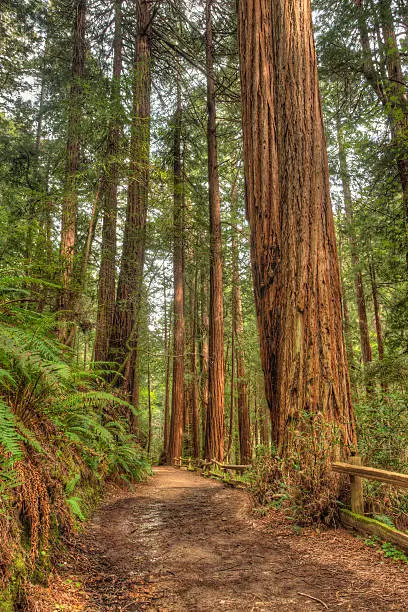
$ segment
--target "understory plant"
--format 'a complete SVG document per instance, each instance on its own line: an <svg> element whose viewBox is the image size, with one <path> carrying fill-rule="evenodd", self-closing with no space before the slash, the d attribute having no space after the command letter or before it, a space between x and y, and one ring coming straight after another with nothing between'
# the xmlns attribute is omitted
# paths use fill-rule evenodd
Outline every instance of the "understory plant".
<svg viewBox="0 0 408 612"><path fill-rule="evenodd" d="M70 531L78 520L83 520L94 503L106 478L123 479L129 483L145 478L150 468L144 453L129 429L129 415L133 408L123 399L110 392L105 383L106 364L101 368L96 363L85 369L76 363L69 350L58 342L55 335L56 320L52 314L35 312L27 308L24 289L16 289L13 293L0 287L0 579L4 586L15 571L16 559L25 567L25 578L46 574L53 542Z"/></svg>

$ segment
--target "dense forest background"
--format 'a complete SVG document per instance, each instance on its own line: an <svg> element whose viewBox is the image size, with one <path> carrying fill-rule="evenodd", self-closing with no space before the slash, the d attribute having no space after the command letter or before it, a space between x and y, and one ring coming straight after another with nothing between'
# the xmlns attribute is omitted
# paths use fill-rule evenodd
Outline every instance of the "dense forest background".
<svg viewBox="0 0 408 612"><path fill-rule="evenodd" d="M239 65L235 3L144 0L5 0L0 7L0 492L7 507L17 486L36 503L24 506L31 532L33 560L58 505L57 520L61 525L84 516L106 475L131 480L146 473L150 462L205 454L239 464L258 460L256 478L263 479L276 450L264 388L252 281L249 231L246 219ZM361 456L370 465L404 471L408 468L407 400L408 396L408 100L407 96L408 8L404 0L314 0L314 23L343 295L343 323ZM382 500L379 487L370 484L372 506L406 528L408 521L408 498L397 492ZM4 537L4 573L13 557L13 535L4 514L0 514L0 532Z"/></svg>

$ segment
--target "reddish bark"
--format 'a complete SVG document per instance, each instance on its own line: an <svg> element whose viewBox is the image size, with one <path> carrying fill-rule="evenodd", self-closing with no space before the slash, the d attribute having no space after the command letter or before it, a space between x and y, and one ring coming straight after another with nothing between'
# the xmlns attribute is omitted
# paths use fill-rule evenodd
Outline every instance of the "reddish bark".
<svg viewBox="0 0 408 612"><path fill-rule="evenodd" d="M113 75L111 89L111 121L109 126L106 149L106 169L102 181L102 197L103 219L100 271L99 275L97 320L94 353L95 361L107 361L109 353L109 343L112 332L115 308L116 270L116 236L117 214L117 194L120 172L119 156L121 139L121 95L120 88L122 65L122 0L115 0L115 31L113 45L114 56L113 63Z"/></svg>
<svg viewBox="0 0 408 612"><path fill-rule="evenodd" d="M215 80L213 64L212 15L212 0L206 0L206 50L208 119L207 126L209 199L210 229L210 302L209 325L209 390L205 444L205 458L223 461L224 451L224 340L223 307L222 245L220 199L217 151L215 88Z"/></svg>
<svg viewBox="0 0 408 612"><path fill-rule="evenodd" d="M75 303L74 262L76 242L77 210L77 181L79 168L82 101L83 89L81 81L84 75L86 45L85 40L87 0L76 0L73 33L73 52L68 117L65 180L62 205L61 238L60 249L62 290L59 299L58 310L62 311L60 319L68 323L60 326L59 337L62 342L72 347L75 341L75 320L74 311Z"/></svg>
<svg viewBox="0 0 408 612"><path fill-rule="evenodd" d="M141 0L136 3L137 13L133 78L133 95L128 195L122 255L114 314L114 320L109 349L109 360L117 362L123 375L123 386L136 410L139 402L138 349L140 318L140 306L142 299L146 225L149 177L150 131L150 97L151 81L150 58L150 1ZM134 414L131 421L133 430L138 429Z"/></svg>
<svg viewBox="0 0 408 612"><path fill-rule="evenodd" d="M241 72L244 152L248 217L251 231L251 250L255 296L267 400L272 418L272 439L283 455L291 445L293 431L301 426L304 413L319 415L340 427L343 453L354 446L356 440L346 354L342 331L341 292L334 225L329 192L329 176L314 44L310 0L240 0L238 10Z"/></svg>
<svg viewBox="0 0 408 612"><path fill-rule="evenodd" d="M173 373L172 406L168 452L168 461L172 463L181 456L182 450L184 399L184 346L185 342L184 299L184 270L183 205L183 185L181 163L181 100L180 85L178 85L178 101L174 121L174 140L173 159L174 191L173 200L174 204L173 213L173 264L174 286L174 312L173 335Z"/></svg>

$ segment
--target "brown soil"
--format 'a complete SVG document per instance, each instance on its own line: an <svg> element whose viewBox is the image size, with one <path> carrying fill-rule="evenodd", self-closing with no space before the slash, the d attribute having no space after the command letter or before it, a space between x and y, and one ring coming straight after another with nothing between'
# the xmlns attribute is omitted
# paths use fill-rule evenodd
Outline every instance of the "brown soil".
<svg viewBox="0 0 408 612"><path fill-rule="evenodd" d="M55 577L53 603L49 601L51 595L36 593L38 610L131 611L177 611L260 610L303 611L328 610L377 611L408 610L406 565L393 563L343 530L319 532L309 530L298 535L276 514L267 521L254 519L251 515L249 500L246 494L195 474L166 467L155 468L155 476L148 482L137 486L133 494L117 498L100 509L84 535L78 538L59 575Z"/></svg>

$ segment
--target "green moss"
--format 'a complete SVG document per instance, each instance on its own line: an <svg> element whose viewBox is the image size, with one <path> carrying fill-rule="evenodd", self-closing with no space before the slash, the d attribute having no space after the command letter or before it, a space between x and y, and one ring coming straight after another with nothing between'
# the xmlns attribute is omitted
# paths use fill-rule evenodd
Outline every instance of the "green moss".
<svg viewBox="0 0 408 612"><path fill-rule="evenodd" d="M356 520L362 523L369 525L375 525L383 529L394 532L398 534L402 533L394 527L389 526L389 525L372 518L354 513L351 511L346 509L342 509L342 513L346 514Z"/></svg>
<svg viewBox="0 0 408 612"><path fill-rule="evenodd" d="M9 588L7 588L3 590L0 590L0 610L3 612L13 612L14 608L14 604L13 602L14 598Z"/></svg>

